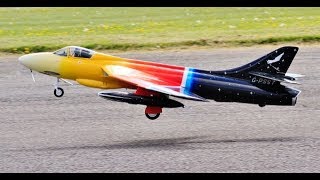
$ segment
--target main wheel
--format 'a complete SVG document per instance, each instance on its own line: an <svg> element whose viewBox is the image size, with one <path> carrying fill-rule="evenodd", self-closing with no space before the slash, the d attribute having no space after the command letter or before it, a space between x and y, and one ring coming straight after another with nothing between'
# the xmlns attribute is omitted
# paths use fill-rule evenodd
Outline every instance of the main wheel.
<svg viewBox="0 0 320 180"><path fill-rule="evenodd" d="M64 94L64 90L62 88L58 87L59 88L54 89L54 95L57 97L62 97Z"/></svg>
<svg viewBox="0 0 320 180"><path fill-rule="evenodd" d="M259 104L260 107L264 107L266 105L264 104Z"/></svg>
<svg viewBox="0 0 320 180"><path fill-rule="evenodd" d="M146 117L151 120L155 120L156 119L160 116L160 113L154 114L149 114L145 113Z"/></svg>

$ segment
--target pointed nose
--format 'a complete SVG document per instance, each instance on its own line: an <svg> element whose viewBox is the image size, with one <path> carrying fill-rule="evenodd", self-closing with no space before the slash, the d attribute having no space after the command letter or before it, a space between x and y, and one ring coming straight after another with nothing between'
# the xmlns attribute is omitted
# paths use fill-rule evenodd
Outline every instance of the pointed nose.
<svg viewBox="0 0 320 180"><path fill-rule="evenodd" d="M18 60L21 64L23 60L23 59L22 55L21 57L18 58Z"/></svg>
<svg viewBox="0 0 320 180"><path fill-rule="evenodd" d="M55 73L59 73L60 58L62 58L50 52L42 52L40 53L36 53L24 55L18 58L19 63L28 68L39 72L50 71Z"/></svg>
<svg viewBox="0 0 320 180"><path fill-rule="evenodd" d="M29 58L30 60L29 55L24 55L18 58L19 63L20 63L25 66L29 66L27 65L28 63L27 62Z"/></svg>

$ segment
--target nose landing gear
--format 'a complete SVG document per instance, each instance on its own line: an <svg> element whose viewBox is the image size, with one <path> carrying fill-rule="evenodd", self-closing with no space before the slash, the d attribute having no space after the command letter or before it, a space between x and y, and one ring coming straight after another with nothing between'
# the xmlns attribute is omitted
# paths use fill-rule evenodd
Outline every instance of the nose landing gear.
<svg viewBox="0 0 320 180"><path fill-rule="evenodd" d="M59 87L59 81L60 83L59 78L57 78L57 80L55 84L54 85L55 89L54 90L54 95L57 97L62 97L64 94L64 90L63 89Z"/></svg>
<svg viewBox="0 0 320 180"><path fill-rule="evenodd" d="M55 84L54 85L54 89L55 87L54 91L54 95L57 97L62 97L64 95L64 91L63 89L59 87L59 84L60 80L61 80L66 83L72 85L73 85L72 83L64 79L60 78L57 77L57 80Z"/></svg>
<svg viewBox="0 0 320 180"><path fill-rule="evenodd" d="M57 97L62 97L64 94L64 90L62 88L58 87L54 89L54 95Z"/></svg>

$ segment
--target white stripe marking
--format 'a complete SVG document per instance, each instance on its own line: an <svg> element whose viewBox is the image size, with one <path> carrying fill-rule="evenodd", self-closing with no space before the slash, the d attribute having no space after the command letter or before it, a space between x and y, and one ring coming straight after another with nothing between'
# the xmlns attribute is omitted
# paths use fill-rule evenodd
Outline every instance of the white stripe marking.
<svg viewBox="0 0 320 180"><path fill-rule="evenodd" d="M186 83L189 70L189 67L185 67L185 69L183 74L182 83L181 81L181 86L185 88L186 87Z"/></svg>

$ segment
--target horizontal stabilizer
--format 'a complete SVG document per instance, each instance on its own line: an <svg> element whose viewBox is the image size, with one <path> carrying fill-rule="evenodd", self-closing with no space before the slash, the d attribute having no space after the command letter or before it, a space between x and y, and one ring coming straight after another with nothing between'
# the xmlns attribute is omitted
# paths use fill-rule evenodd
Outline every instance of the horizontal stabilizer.
<svg viewBox="0 0 320 180"><path fill-rule="evenodd" d="M285 82L292 84L301 84L299 83L291 80L285 79L284 79L284 83Z"/></svg>
<svg viewBox="0 0 320 180"><path fill-rule="evenodd" d="M285 76L291 77L294 78L298 78L306 76L304 75L298 74L290 73L286 73Z"/></svg>
<svg viewBox="0 0 320 180"><path fill-rule="evenodd" d="M288 83L295 84L301 84L297 82L296 81L296 77L303 77L303 75L295 74L286 73L285 75L277 74L272 74L261 72L256 72L252 71L254 72L249 72L249 74L263 78L268 79L275 81ZM290 76L287 75L289 74Z"/></svg>

